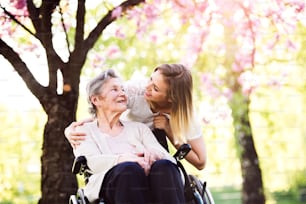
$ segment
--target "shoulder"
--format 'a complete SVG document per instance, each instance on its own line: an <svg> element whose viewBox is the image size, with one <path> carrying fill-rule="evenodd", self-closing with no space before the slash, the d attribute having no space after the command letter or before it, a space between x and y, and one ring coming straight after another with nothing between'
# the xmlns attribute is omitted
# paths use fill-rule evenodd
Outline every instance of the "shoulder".
<svg viewBox="0 0 306 204"><path fill-rule="evenodd" d="M82 125L76 127L76 131L80 131L84 132L84 131L88 132L91 128L92 130L96 124L96 121L95 120L91 122L87 122Z"/></svg>
<svg viewBox="0 0 306 204"><path fill-rule="evenodd" d="M187 140L191 140L199 138L202 136L202 126L201 119L196 115L197 116L193 117L192 122L190 125L190 126L187 132Z"/></svg>
<svg viewBox="0 0 306 204"><path fill-rule="evenodd" d="M146 83L147 85L147 80L143 79L135 79L127 81L124 84L124 88L127 93L128 94L133 95L137 95L138 93L142 93L144 91L145 87Z"/></svg>

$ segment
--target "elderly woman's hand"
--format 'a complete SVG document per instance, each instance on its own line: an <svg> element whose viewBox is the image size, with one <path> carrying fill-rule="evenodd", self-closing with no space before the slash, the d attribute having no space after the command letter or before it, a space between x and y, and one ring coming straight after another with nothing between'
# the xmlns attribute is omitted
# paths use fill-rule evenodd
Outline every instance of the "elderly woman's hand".
<svg viewBox="0 0 306 204"><path fill-rule="evenodd" d="M76 127L81 126L85 123L88 122L90 122L94 119L88 119L77 122L73 122L67 127L66 127L64 132L65 136L73 148L76 148L76 146L80 145L81 141L83 141L85 138L86 134L82 132L76 132Z"/></svg>
<svg viewBox="0 0 306 204"><path fill-rule="evenodd" d="M152 166L146 161L143 153L138 153L134 154L123 154L119 156L117 164L118 163L130 161L133 162L137 162L144 170L146 175L148 175L150 170L150 166Z"/></svg>
<svg viewBox="0 0 306 204"><path fill-rule="evenodd" d="M155 149L148 149L144 151L144 160L151 166L154 162L158 160L163 159L163 154L159 151Z"/></svg>

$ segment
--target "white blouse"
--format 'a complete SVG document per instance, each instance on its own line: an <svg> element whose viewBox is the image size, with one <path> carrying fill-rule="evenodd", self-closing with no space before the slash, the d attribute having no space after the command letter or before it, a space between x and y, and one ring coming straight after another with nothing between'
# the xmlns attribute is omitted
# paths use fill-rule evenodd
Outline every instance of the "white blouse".
<svg viewBox="0 0 306 204"><path fill-rule="evenodd" d="M127 120L141 122L147 125L151 130L155 127L153 127L153 122L154 116L159 115L159 113L153 113L148 103L145 99L144 96L145 90L145 86L148 82L145 80L131 80L133 81L128 81L124 84L124 88L126 93L128 97L128 110L123 114L122 115L122 119ZM185 136L187 140L192 140L198 138L202 136L201 126L199 122L200 122L200 119L197 120L193 120L195 121L191 128L187 131L185 131L189 133ZM169 119L171 119L170 115L166 114L163 114Z"/></svg>

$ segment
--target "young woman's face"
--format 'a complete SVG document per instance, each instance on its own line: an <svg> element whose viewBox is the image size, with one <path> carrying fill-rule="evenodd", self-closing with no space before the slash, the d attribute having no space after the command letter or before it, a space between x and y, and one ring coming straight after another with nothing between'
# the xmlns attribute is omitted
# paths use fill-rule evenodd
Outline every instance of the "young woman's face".
<svg viewBox="0 0 306 204"><path fill-rule="evenodd" d="M146 87L146 90L144 95L146 100L157 103L167 103L168 101L167 91L169 86L168 85L165 81L163 76L158 69L157 71L153 72L148 83Z"/></svg>
<svg viewBox="0 0 306 204"><path fill-rule="evenodd" d="M98 103L97 107L99 108L97 109L109 110L113 112L124 112L127 108L127 97L124 91L123 87L122 82L120 79L116 78L110 78L101 88L101 94L97 96L96 100Z"/></svg>

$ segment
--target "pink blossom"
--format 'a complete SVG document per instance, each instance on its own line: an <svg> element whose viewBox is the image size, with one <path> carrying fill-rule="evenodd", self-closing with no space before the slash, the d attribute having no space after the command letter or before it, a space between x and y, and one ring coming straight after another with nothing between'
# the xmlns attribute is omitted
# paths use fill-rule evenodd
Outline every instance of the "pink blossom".
<svg viewBox="0 0 306 204"><path fill-rule="evenodd" d="M122 29L116 29L115 34L116 37L120 39L124 39L126 37L125 34L120 30Z"/></svg>
<svg viewBox="0 0 306 204"><path fill-rule="evenodd" d="M220 88L219 90L221 84L223 84L219 78L215 77L210 73L204 73L203 75L202 73L201 81L203 85L203 91L213 97L219 97L221 94Z"/></svg>
<svg viewBox="0 0 306 204"><path fill-rule="evenodd" d="M276 34L273 40L267 43L266 48L269 50L267 51L271 51L275 46L279 40L279 34Z"/></svg>
<svg viewBox="0 0 306 204"><path fill-rule="evenodd" d="M127 18L128 20L135 19L140 19L140 18L142 11L139 7L132 9L127 11Z"/></svg>
<svg viewBox="0 0 306 204"><path fill-rule="evenodd" d="M279 88L284 84L279 80L281 79L273 78L269 80L267 84L269 86L277 88Z"/></svg>
<svg viewBox="0 0 306 204"><path fill-rule="evenodd" d="M250 71L245 71L247 72L243 72L238 78L238 83L242 86L242 90L243 94L247 96L251 94L255 88L259 85L258 81L254 74Z"/></svg>
<svg viewBox="0 0 306 204"><path fill-rule="evenodd" d="M158 36L155 34L151 34L150 37L151 41L155 43L157 42Z"/></svg>
<svg viewBox="0 0 306 204"><path fill-rule="evenodd" d="M252 48L243 47L245 48L241 48L240 52L242 52L235 55L235 61L233 65L232 66L232 70L235 72L242 72L242 71L247 69L251 67L252 67L252 57L251 50L247 50ZM244 53L242 54L240 53Z"/></svg>
<svg viewBox="0 0 306 204"><path fill-rule="evenodd" d="M223 95L229 100L231 99L233 95L233 91L230 89L229 88L225 88L223 91Z"/></svg>
<svg viewBox="0 0 306 204"><path fill-rule="evenodd" d="M251 96L250 95L253 91L254 88L249 86L244 86L243 85L242 90L243 95L247 96Z"/></svg>
<svg viewBox="0 0 306 204"><path fill-rule="evenodd" d="M158 15L158 11L156 7L154 5L150 4L146 4L145 8L144 6L144 11L147 18L149 19L154 18Z"/></svg>
<svg viewBox="0 0 306 204"><path fill-rule="evenodd" d="M102 66L106 60L105 61L105 57L102 56L97 54L98 55L95 55L93 60L92 61L91 59L93 68L98 68L102 67Z"/></svg>
<svg viewBox="0 0 306 204"><path fill-rule="evenodd" d="M11 0L11 3L12 1L14 5L13 5L17 10L21 10L26 8L26 0Z"/></svg>
<svg viewBox="0 0 306 204"><path fill-rule="evenodd" d="M295 12L299 13L303 11L305 8L305 1L299 0L289 0L286 2L291 4L291 6L295 7Z"/></svg>
<svg viewBox="0 0 306 204"><path fill-rule="evenodd" d="M181 58L182 64L184 64L189 67L191 67L195 64L197 57L198 56L194 53L190 53L189 52L188 57L184 57L182 60Z"/></svg>
<svg viewBox="0 0 306 204"><path fill-rule="evenodd" d="M120 6L116 8L112 11L111 19L112 18L119 18L121 16L122 12L122 7Z"/></svg>
<svg viewBox="0 0 306 204"><path fill-rule="evenodd" d="M203 73L201 78L203 83L206 84L211 83L211 78L212 78L211 74L207 73Z"/></svg>
<svg viewBox="0 0 306 204"><path fill-rule="evenodd" d="M237 61L233 63L232 66L232 70L235 72L242 72L243 70L243 66L242 68L241 64Z"/></svg>
<svg viewBox="0 0 306 204"><path fill-rule="evenodd" d="M287 43L286 43L289 50L292 51L296 51L297 49L297 48L294 42L290 40L287 40Z"/></svg>
<svg viewBox="0 0 306 204"><path fill-rule="evenodd" d="M210 121L207 117L203 116L202 120L204 123L205 124L210 124Z"/></svg>
<svg viewBox="0 0 306 204"><path fill-rule="evenodd" d="M120 48L116 45L112 45L108 47L106 54L107 57L111 58L115 58L117 54L120 54Z"/></svg>

